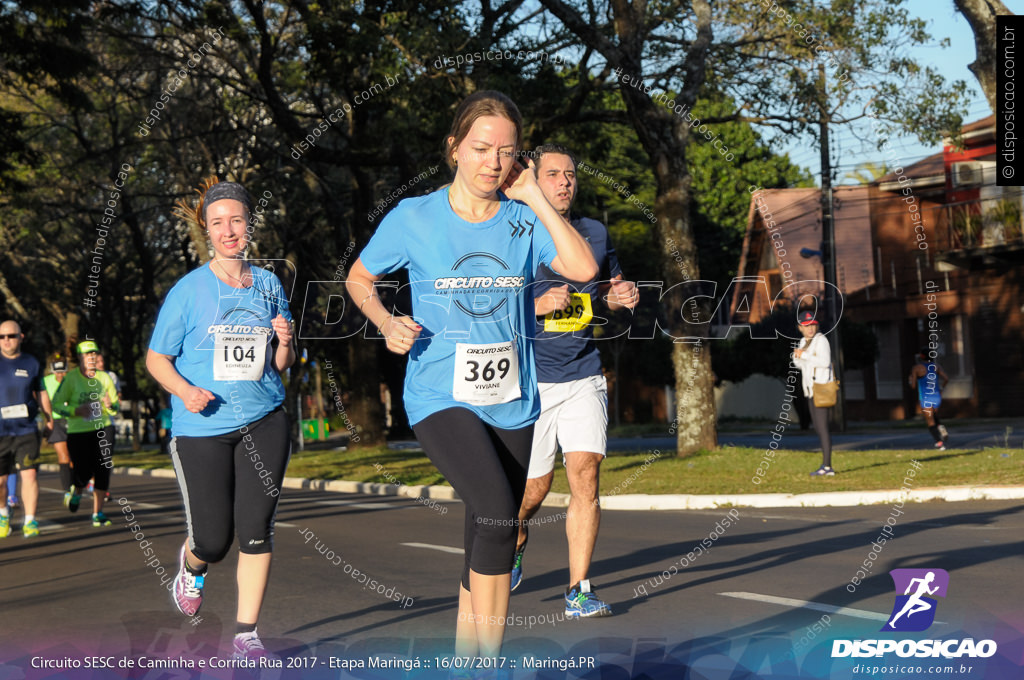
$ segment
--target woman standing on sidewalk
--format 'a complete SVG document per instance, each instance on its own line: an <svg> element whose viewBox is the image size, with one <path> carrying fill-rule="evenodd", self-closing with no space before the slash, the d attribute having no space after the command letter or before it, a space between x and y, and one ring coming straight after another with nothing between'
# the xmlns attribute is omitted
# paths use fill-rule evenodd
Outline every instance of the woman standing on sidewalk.
<svg viewBox="0 0 1024 680"><path fill-rule="evenodd" d="M792 355L794 364L801 370L803 393L807 397L813 425L822 447L822 465L810 476L834 476L835 472L831 465L831 441L829 427L829 413L827 407L819 407L814 404L813 387L814 382L826 383L832 380L830 344L826 337L819 332L819 324L812 312L805 311L798 314L798 326L804 339L794 351Z"/></svg>
<svg viewBox="0 0 1024 680"><path fill-rule="evenodd" d="M232 649L237 657L258 657L267 655L256 629L270 570L274 522L279 492L290 452L287 417L282 407L285 391L279 375L295 361L291 317L282 285L273 273L247 264L244 257L250 234L251 198L240 184L219 181L204 191L192 216L206 231L215 254L211 261L181 278L167 295L160 310L147 355L147 369L172 396L173 422L170 450L186 509L188 536L180 551L180 564L173 591L175 605L185 615L194 616L202 604L207 566L225 558L236 532L239 540L237 626Z"/></svg>
<svg viewBox="0 0 1024 680"><path fill-rule="evenodd" d="M387 215L351 270L347 288L357 306L385 338L389 351L409 355L404 396L409 420L426 454L465 502L465 561L461 579L455 653L462 657L494 657L500 653L509 601L510 575L515 550L517 513L523 497L534 426L540 410L532 346L534 311L530 286L540 261L573 280L589 280L598 273L589 245L551 206L537 184L535 174L515 162L522 135L521 115L513 102L500 92L478 91L459 105L445 145L445 159L456 174L451 185L426 196L404 200ZM386 274L407 268L413 291L413 317L391 314L377 296L373 285Z"/></svg>

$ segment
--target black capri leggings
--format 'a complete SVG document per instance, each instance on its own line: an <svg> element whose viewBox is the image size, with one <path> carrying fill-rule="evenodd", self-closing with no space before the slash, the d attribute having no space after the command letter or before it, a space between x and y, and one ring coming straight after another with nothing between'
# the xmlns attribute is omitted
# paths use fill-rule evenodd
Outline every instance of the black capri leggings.
<svg viewBox="0 0 1024 680"><path fill-rule="evenodd" d="M819 438L822 447L823 461L822 465L831 467L831 440L829 428L829 408L816 407L813 402L813 398L808 398L808 404L814 428Z"/></svg>
<svg viewBox="0 0 1024 680"><path fill-rule="evenodd" d="M72 483L80 492L86 488L90 479L94 479L94 489L101 491L108 491L113 464L114 430L112 426L98 430L67 434L68 453L72 464Z"/></svg>
<svg viewBox="0 0 1024 680"><path fill-rule="evenodd" d="M208 563L218 562L225 557L231 545L233 529L237 532L240 552L248 554L272 553L273 527L281 485L290 454L287 418L283 408L279 408L249 425L225 434L206 437L175 436L171 441L170 449L186 512L190 550L197 558Z"/></svg>
<svg viewBox="0 0 1024 680"><path fill-rule="evenodd" d="M416 424L413 429L426 454L459 495L465 505L465 563L461 584L469 591L469 569L483 575L498 575L509 573L512 568L518 531L517 519L525 488L533 437L533 425L518 430L505 430L488 425L469 409L454 407L433 414Z"/></svg>

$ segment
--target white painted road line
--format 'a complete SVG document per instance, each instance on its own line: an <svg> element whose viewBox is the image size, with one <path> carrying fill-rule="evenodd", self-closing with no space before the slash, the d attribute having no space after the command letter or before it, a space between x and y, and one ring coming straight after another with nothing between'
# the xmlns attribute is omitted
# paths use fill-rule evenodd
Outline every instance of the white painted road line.
<svg viewBox="0 0 1024 680"><path fill-rule="evenodd" d="M803 600L744 592L726 592L717 594L724 596L796 608L801 608L824 612L877 621L888 622L889 614L882 614L875 612L831 605Z"/></svg>
<svg viewBox="0 0 1024 680"><path fill-rule="evenodd" d="M430 549L448 553L464 555L464 549L456 548L452 547L413 542L409 543L401 543L400 545L419 548Z"/></svg>
<svg viewBox="0 0 1024 680"><path fill-rule="evenodd" d="M62 524L54 521L43 519L37 516L37 521L39 525L40 533L43 536L50 535L70 530L75 527Z"/></svg>
<svg viewBox="0 0 1024 680"><path fill-rule="evenodd" d="M329 501L311 501L307 498L291 499L283 499L280 503L311 503L315 505L326 506L334 506L347 507L355 509L380 510L411 509L416 506L387 502L369 503L354 501L339 500Z"/></svg>

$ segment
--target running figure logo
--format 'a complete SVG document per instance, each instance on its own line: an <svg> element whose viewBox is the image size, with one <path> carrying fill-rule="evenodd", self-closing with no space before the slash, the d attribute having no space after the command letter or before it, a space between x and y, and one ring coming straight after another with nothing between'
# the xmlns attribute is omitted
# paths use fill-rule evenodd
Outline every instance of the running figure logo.
<svg viewBox="0 0 1024 680"><path fill-rule="evenodd" d="M937 601L930 596L945 597L949 581L949 573L942 569L898 569L890 571L897 594L892 612L888 621L881 631L917 632L925 630L931 626L935 617Z"/></svg>

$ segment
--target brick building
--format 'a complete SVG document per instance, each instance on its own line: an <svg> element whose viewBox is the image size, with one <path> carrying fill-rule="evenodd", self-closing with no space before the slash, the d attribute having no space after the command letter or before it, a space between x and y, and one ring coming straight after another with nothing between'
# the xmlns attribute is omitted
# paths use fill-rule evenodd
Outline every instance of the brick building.
<svg viewBox="0 0 1024 680"><path fill-rule="evenodd" d="M869 324L879 341L881 355L872 369L845 372L844 386L848 419L906 419L917 414L916 394L906 383L916 352L930 343L951 380L944 393L943 414L950 416L1015 416L1024 411L1024 244L1022 237L1021 187L996 187L994 116L963 127L960 149L947 140L942 151L905 168L888 148L881 159L894 171L868 185L834 189L838 286L844 297L843 317ZM733 323L755 322L767 314L776 295L797 302L803 294L823 295L823 277L820 257L801 257L800 250L819 250L821 241L820 191L816 189L761 190L753 195L739 272L748 282L736 288L732 305Z"/></svg>

